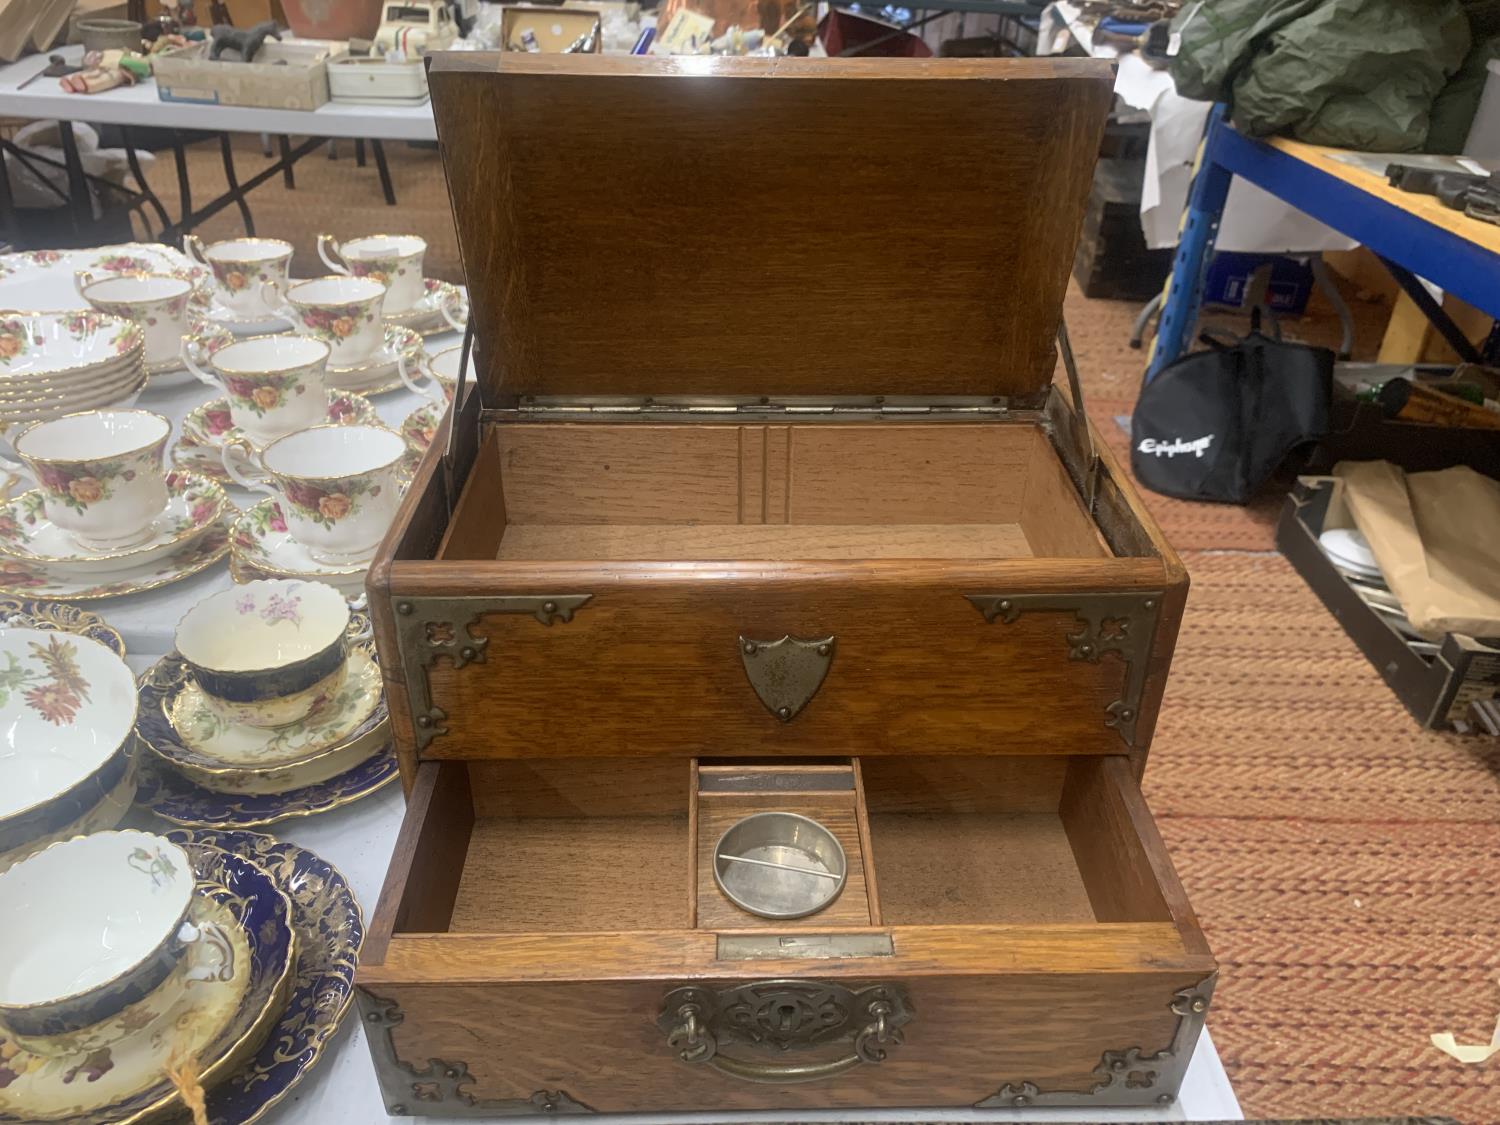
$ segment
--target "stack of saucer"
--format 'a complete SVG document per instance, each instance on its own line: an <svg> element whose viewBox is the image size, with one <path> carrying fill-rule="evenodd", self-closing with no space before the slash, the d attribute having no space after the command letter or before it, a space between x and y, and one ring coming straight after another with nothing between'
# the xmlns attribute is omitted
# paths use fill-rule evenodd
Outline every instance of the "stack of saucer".
<svg viewBox="0 0 1500 1125"><path fill-rule="evenodd" d="M187 614L177 629L177 650L156 663L140 680L137 732L153 759L139 798L152 812L176 823L205 826L244 827L342 805L376 790L395 776L390 727L379 667L366 619L352 613L342 594L323 583L262 579L210 597Z"/></svg>
<svg viewBox="0 0 1500 1125"><path fill-rule="evenodd" d="M140 328L126 319L90 310L85 312L38 312L0 311L0 429L8 429L39 420L133 401L145 384L144 337Z"/></svg>
<svg viewBox="0 0 1500 1125"><path fill-rule="evenodd" d="M256 1056L282 1022L299 981L293 904L270 874L249 860L222 850L195 848L192 853L168 839L138 831L107 831L59 842L0 873L0 972L0 1120L63 1121L79 1125L142 1121L182 1101L167 1072L191 1061L204 1089L211 1089Z"/></svg>
<svg viewBox="0 0 1500 1125"><path fill-rule="evenodd" d="M0 702L0 871L52 843L83 832L115 827L129 807L135 792L132 728L136 718L135 682L124 660L120 636L92 615L62 607L8 600L0 603L0 662L5 668L0 684L5 689Z"/></svg>

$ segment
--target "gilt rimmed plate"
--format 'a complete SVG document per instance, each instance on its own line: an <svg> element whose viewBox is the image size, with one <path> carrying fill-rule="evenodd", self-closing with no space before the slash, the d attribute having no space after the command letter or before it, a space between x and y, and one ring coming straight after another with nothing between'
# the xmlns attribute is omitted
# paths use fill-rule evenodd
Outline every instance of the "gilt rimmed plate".
<svg viewBox="0 0 1500 1125"><path fill-rule="evenodd" d="M228 514L203 534L157 562L99 575L76 575L49 564L34 564L13 558L0 558L0 595L83 601L117 597L144 592L182 580L211 566L228 555L229 537Z"/></svg>
<svg viewBox="0 0 1500 1125"><path fill-rule="evenodd" d="M75 287L74 276L79 270L95 274L155 273L168 274L192 281L201 295L212 292L213 280L209 270L194 263L182 252L162 244L150 243L127 243L86 249L29 251L0 255L0 308L23 307L55 311L82 310L91 308Z"/></svg>
<svg viewBox="0 0 1500 1125"><path fill-rule="evenodd" d="M98 614L64 602L11 597L0 598L0 626L67 632L85 636L102 644L122 658L126 655L124 643L120 633Z"/></svg>
<svg viewBox="0 0 1500 1125"><path fill-rule="evenodd" d="M382 346L375 354L357 364L338 366L328 363L325 373L325 381L330 388L368 395L379 394L405 388L398 369L401 360L412 364L424 353L421 334L407 328L387 325Z"/></svg>
<svg viewBox="0 0 1500 1125"><path fill-rule="evenodd" d="M286 319L275 314L247 315L231 309L216 296L212 296L200 306L206 318L237 336L272 334L289 330L293 326Z"/></svg>
<svg viewBox="0 0 1500 1125"><path fill-rule="evenodd" d="M108 1020L65 1036L31 1044L49 1052L39 1055L0 1035L0 1122L66 1121L71 1125L131 1125L160 1113L181 1099L164 1070L183 1057L197 1057L204 1087L257 1054L276 1024L295 983L296 952L291 899L250 860L214 848L189 851L198 882L190 914L195 923L215 922L227 939L227 946L211 939L193 943L166 985ZM7 1112L8 1103L25 1110L25 1118Z"/></svg>
<svg viewBox="0 0 1500 1125"><path fill-rule="evenodd" d="M140 761L137 804L164 820L187 827L220 828L255 828L287 819L323 813L363 799L397 779L399 772L393 745L389 743L362 763L327 781L280 793L266 794L237 794L205 789L152 757Z"/></svg>
<svg viewBox="0 0 1500 1125"><path fill-rule="evenodd" d="M230 440L249 440L243 431L233 425L227 398L216 398L190 411L183 421L179 437L171 450L170 459L175 466L207 477L221 484L232 483L222 464L222 448ZM328 394L327 422L341 424L383 425L374 406L361 395L353 392L330 390ZM252 448L260 447L252 441Z"/></svg>
<svg viewBox="0 0 1500 1125"><path fill-rule="evenodd" d="M443 314L444 307L461 323L467 322L468 313L468 299L466 291L458 285L428 277L424 282L425 295L408 309L382 314L386 324L413 330L426 337L456 330Z"/></svg>
<svg viewBox="0 0 1500 1125"><path fill-rule="evenodd" d="M69 534L46 518L44 494L39 490L30 490L0 504L0 555L33 564L51 564L60 572L76 576L111 573L150 565L190 543L226 515L237 514L220 485L201 475L177 470L166 474L168 502L162 513L153 521L151 538L130 547L101 552L80 548Z"/></svg>
<svg viewBox="0 0 1500 1125"><path fill-rule="evenodd" d="M315 853L260 833L229 830L175 829L165 836L193 856L198 849L211 848L240 856L264 871L291 900L296 955L290 1000L259 1051L206 1092L206 1112L211 1125L252 1125L274 1106L314 1067L346 1016L354 996L354 979L365 931L362 910L342 872Z"/></svg>
<svg viewBox="0 0 1500 1125"><path fill-rule="evenodd" d="M90 310L74 312L36 312L10 311L0 312L0 386L29 383L33 379L53 380L69 374L91 372L117 365L121 359L143 348L144 336L139 326L123 318Z"/></svg>

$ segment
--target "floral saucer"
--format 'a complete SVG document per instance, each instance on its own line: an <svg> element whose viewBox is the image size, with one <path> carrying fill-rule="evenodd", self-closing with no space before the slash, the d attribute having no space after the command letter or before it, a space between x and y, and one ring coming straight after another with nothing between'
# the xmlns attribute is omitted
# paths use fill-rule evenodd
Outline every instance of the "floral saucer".
<svg viewBox="0 0 1500 1125"><path fill-rule="evenodd" d="M36 564L13 558L0 557L0 595L80 601L101 599L140 593L176 582L202 571L228 555L229 511L205 533L156 562L95 575L81 575L54 564Z"/></svg>
<svg viewBox="0 0 1500 1125"><path fill-rule="evenodd" d="M330 388L370 395L404 388L405 384L399 375L398 366L403 360L413 364L423 353L422 337L415 331L402 327L386 325L384 344L378 352L358 364L339 366L329 363L326 368L325 381Z"/></svg>
<svg viewBox="0 0 1500 1125"><path fill-rule="evenodd" d="M0 308L29 308L53 310L84 310L90 307L78 292L74 282L75 272L84 271L97 275L143 273L167 274L192 281L203 295L211 293L214 282L209 270L193 262L179 250L158 243L127 243L75 250L37 250L0 255Z"/></svg>
<svg viewBox="0 0 1500 1125"><path fill-rule="evenodd" d="M215 295L207 298L198 306L203 316L208 320L237 336L272 334L290 330L292 326L284 317L268 312L262 315L247 315L229 308Z"/></svg>
<svg viewBox="0 0 1500 1125"><path fill-rule="evenodd" d="M258 1052L206 1091L206 1111L210 1125L251 1125L285 1097L289 1090L317 1063L324 1048L337 1031L353 1000L355 971L365 935L362 911L346 879L337 869L312 852L262 834L248 832L177 829L165 835L185 850L197 865L200 851L223 851L250 861L267 874L291 900L296 959L290 997L281 1015Z"/></svg>
<svg viewBox="0 0 1500 1125"><path fill-rule="evenodd" d="M210 478L221 484L232 483L223 467L221 456L224 443L233 440L248 440L242 431L233 425L227 399L219 398L210 401L192 410L183 420L180 436L171 451L171 462L178 467ZM343 391L329 391L327 421L331 423L381 425L379 415L373 406L359 394Z"/></svg>
<svg viewBox="0 0 1500 1125"><path fill-rule="evenodd" d="M237 574L251 571L256 572L249 577L236 577L237 582L247 582L259 577L301 578L326 582L352 595L362 591L369 560L352 565L337 566L320 562L312 557L305 546L290 535L278 499L269 496L244 511L234 523L231 532L231 563Z"/></svg>
<svg viewBox="0 0 1500 1125"><path fill-rule="evenodd" d="M354 767L381 750L389 740L388 716L383 697L383 685L372 642L352 649L347 676L337 695L307 719L280 728L256 728L224 721L207 704L200 688L186 673L184 662L175 652L164 657L140 678L138 733L146 747L174 769L204 788L231 793L274 793L321 783Z"/></svg>
<svg viewBox="0 0 1500 1125"><path fill-rule="evenodd" d="M360 764L327 781L280 793L266 794L234 794L205 789L154 758L141 759L136 804L166 821L189 827L218 828L252 828L287 819L326 812L367 797L398 778L399 772L393 745L387 740L384 746Z"/></svg>
<svg viewBox="0 0 1500 1125"><path fill-rule="evenodd" d="M214 922L228 943L210 939L191 943L167 984L103 1022L63 1036L21 1042L0 1032L0 1122L68 1121L71 1125L127 1125L150 1118L180 1099L165 1070L183 1057L198 1059L201 1081L205 1088L259 1050L276 1023L294 983L295 941L291 901L268 875L242 856L201 851L191 853L198 884L188 917L197 926Z"/></svg>
<svg viewBox="0 0 1500 1125"><path fill-rule="evenodd" d="M398 312L386 312L383 317L388 325L412 329L425 337L451 331L462 331L468 319L468 296L463 288L437 279L427 278L424 282L425 293L423 298L409 308Z"/></svg>
<svg viewBox="0 0 1500 1125"><path fill-rule="evenodd" d="M401 423L399 430L411 451L420 457L428 449L447 410L430 403L416 409Z"/></svg>
<svg viewBox="0 0 1500 1125"><path fill-rule="evenodd" d="M51 565L60 572L73 576L120 572L152 564L180 549L205 532L227 513L236 514L223 489L214 481L193 473L175 471L167 474L168 505L154 522L151 538L139 544L102 553L80 548L69 534L46 518L43 491L33 489L0 504L0 555L37 565Z"/></svg>

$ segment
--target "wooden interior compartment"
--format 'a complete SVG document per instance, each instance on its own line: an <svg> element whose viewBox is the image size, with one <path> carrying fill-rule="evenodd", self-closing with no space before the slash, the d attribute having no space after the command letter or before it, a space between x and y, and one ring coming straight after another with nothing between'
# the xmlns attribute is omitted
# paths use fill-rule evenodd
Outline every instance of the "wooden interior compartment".
<svg viewBox="0 0 1500 1125"><path fill-rule="evenodd" d="M444 559L695 561L719 560L1101 558L1112 555L1083 506L1047 435L1033 422L868 422L771 424L663 423L559 423L527 421L490 424L439 556Z"/></svg>
<svg viewBox="0 0 1500 1125"><path fill-rule="evenodd" d="M861 763L870 835L869 865L879 878L882 920L888 925L967 924L1057 924L1166 921L1172 917L1138 824L1144 806L1133 816L1128 802L1140 799L1121 757L890 757L864 758Z"/></svg>
<svg viewBox="0 0 1500 1125"><path fill-rule="evenodd" d="M700 929L742 929L769 928L777 930L878 925L880 916L874 881L866 860L868 832L860 790L857 763L845 758L824 763L703 763L696 768L696 926ZM729 828L749 815L771 811L794 813L815 820L833 834L844 851L847 867L845 884L836 900L814 915L792 919L769 919L740 909L719 889L714 872L714 854L718 841Z"/></svg>
<svg viewBox="0 0 1500 1125"><path fill-rule="evenodd" d="M493 933L677 929L691 927L689 806L691 763L678 759L589 760L538 759L443 764L431 794L423 794L420 810L414 792L409 813L422 815L422 837L416 841L409 906L394 928L428 932Z"/></svg>

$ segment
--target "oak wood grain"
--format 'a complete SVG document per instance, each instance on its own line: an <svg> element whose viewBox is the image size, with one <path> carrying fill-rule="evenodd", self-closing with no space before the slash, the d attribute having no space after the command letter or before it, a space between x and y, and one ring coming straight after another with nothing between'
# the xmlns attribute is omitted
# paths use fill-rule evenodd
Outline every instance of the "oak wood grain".
<svg viewBox="0 0 1500 1125"><path fill-rule="evenodd" d="M1025 492L1019 514L1032 554L1065 557L1109 557L1112 552L1088 514L1074 485L1045 435L1035 429L1030 436L1030 457L1025 476Z"/></svg>
<svg viewBox="0 0 1500 1125"><path fill-rule="evenodd" d="M1134 822L1119 779L1106 769L1101 759L1078 759L1071 763L1059 811L1096 915L1103 922L1159 921L1170 918L1159 875L1148 858L1139 825Z"/></svg>
<svg viewBox="0 0 1500 1125"><path fill-rule="evenodd" d="M451 930L486 933L574 931L580 929L648 930L669 927L687 928L689 918L682 890L688 881L687 847L688 818L685 810L679 814L615 816L537 817L482 817L475 820L452 913Z"/></svg>
<svg viewBox="0 0 1500 1125"><path fill-rule="evenodd" d="M397 1056L420 1067L430 1058L464 1062L474 1080L464 1092L480 1098L528 1099L536 1090L562 1090L595 1110L651 1113L882 1107L971 1106L1009 1084L1034 1083L1046 1090L1089 1091L1099 1080L1093 1072L1106 1051L1158 1052L1170 1046L1178 1019L1169 1007L1175 991L1199 983L1201 971L1155 967L1123 972L1009 971L903 976L865 961L857 976L837 974L849 987L900 980L915 1014L902 1043L879 1065L863 1065L832 1079L794 1085L741 1082L705 1066L681 1063L654 1021L670 988L687 983L715 986L778 978L777 966L755 963L753 973L706 979L688 974L657 982L632 980L504 984L462 978L436 985L377 984L370 973L365 987L398 1003L405 1018L392 1032ZM721 1048L728 1057L756 1058L744 1044L730 1041ZM806 979L830 979L802 964L782 971ZM848 1049L836 1044L810 1054L819 1059Z"/></svg>
<svg viewBox="0 0 1500 1125"><path fill-rule="evenodd" d="M727 525L539 525L506 527L496 556L501 559L647 561L764 559L769 560L911 558L994 558L1031 557L1031 540L1019 524L968 524L802 525L785 524Z"/></svg>
<svg viewBox="0 0 1500 1125"><path fill-rule="evenodd" d="M679 759L657 758L620 759L531 757L469 762L474 814L480 817L558 817L687 814L690 789L690 764Z"/></svg>
<svg viewBox="0 0 1500 1125"><path fill-rule="evenodd" d="M941 812L964 813L1056 813L1068 767L1068 758L1056 756L956 756L893 755L885 757L866 757L859 762L866 802L871 813Z"/></svg>
<svg viewBox="0 0 1500 1125"><path fill-rule="evenodd" d="M462 767L425 764L417 772L363 951L365 956L379 962L393 932L446 931L466 859L474 818L468 771Z"/></svg>
<svg viewBox="0 0 1500 1125"><path fill-rule="evenodd" d="M432 99L480 346L480 376L492 401L524 394L1036 394L1051 378L1054 331L1111 92L1111 67L1091 60L868 60L708 59L692 70L671 59L464 53L462 58L435 57L429 74ZM706 199L737 235L703 238ZM912 199L922 199L919 226L892 229L891 215L908 213ZM729 118L755 127L725 129Z"/></svg>

